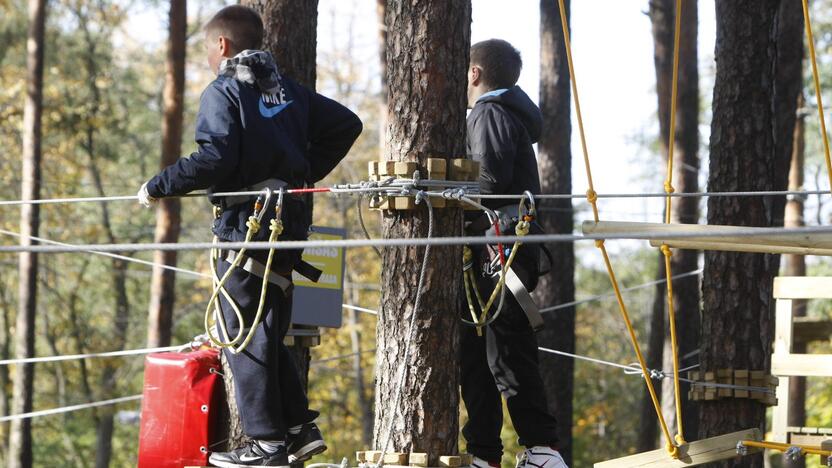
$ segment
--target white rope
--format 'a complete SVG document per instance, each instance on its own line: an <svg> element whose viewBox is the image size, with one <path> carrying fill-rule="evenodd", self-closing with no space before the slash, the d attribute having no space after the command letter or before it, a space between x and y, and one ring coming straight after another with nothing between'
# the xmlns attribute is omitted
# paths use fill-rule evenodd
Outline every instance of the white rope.
<svg viewBox="0 0 832 468"><path fill-rule="evenodd" d="M0 417L0 423L5 422L58 414L111 405L134 401L142 399L142 395L136 395L88 403L75 405L25 413Z"/></svg>
<svg viewBox="0 0 832 468"><path fill-rule="evenodd" d="M277 242L226 242L222 244L224 249L232 249L265 250L278 248L286 250L310 248L349 248L379 246L384 247L458 245L477 245L494 244L499 240L492 236L448 236L450 237L416 238L310 240L301 241L289 240ZM131 243L97 244L41 245L12 245L0 246L0 253L18 253L22 252L55 253L87 252L91 250L102 252L132 252L160 250L165 251L206 250L215 247L212 242L191 242L189 243ZM522 242L526 244L537 243L588 241L601 240L656 240L698 238L716 238L725 236L726 232L708 232L680 230L676 232L648 233L618 232L582 235L570 234L549 234L518 236L500 236L499 241L505 243ZM730 232L731 236L752 238L776 235L799 238L807 234L832 234L832 226L811 226L798 228L773 227L739 228Z"/></svg>
<svg viewBox="0 0 832 468"><path fill-rule="evenodd" d="M16 358L0 360L0 366L7 365L56 362L85 359L90 358L117 357L143 355L159 352L176 351L188 348L190 344L185 345L149 348L136 349L94 353L88 353L65 355L25 358Z"/></svg>
<svg viewBox="0 0 832 468"><path fill-rule="evenodd" d="M725 192L681 192L672 194L647 192L643 193L619 193L597 194L598 198L618 199L635 198L665 198L669 196L677 198L732 197L783 196L798 196L821 195L829 194L830 190L784 190L782 191L747 191ZM124 196L80 197L72 197L30 200L6 200L0 201L0 206L34 205L95 202L128 201L137 201L138 197L134 194ZM330 192L315 192L337 195L395 191L398 187L364 187L359 184L346 184L330 187ZM238 191L236 192L218 192L210 194L203 192L196 192L178 196L176 198L214 197L219 198L241 196L258 196L262 191ZM535 199L585 199L587 194L534 194ZM484 199L523 199L523 194L471 194L472 196ZM410 179L396 179L399 184L414 183ZM429 196L443 196L438 192L425 192ZM453 181L436 181L446 186ZM421 179L418 184L425 184L432 181Z"/></svg>
<svg viewBox="0 0 832 468"><path fill-rule="evenodd" d="M371 309L352 305L345 304L341 304L343 309L352 310L369 314L373 315L377 315L379 313L375 310Z"/></svg>
<svg viewBox="0 0 832 468"><path fill-rule="evenodd" d="M158 267L163 269L196 277L211 278L211 275L191 270L153 262L127 256L93 250L85 250L84 252L121 260L153 267ZM61 246L74 246L73 244L65 243L35 236L27 236L32 239L46 244ZM23 238L24 236L16 232L0 229L0 234L11 236L18 238Z"/></svg>
<svg viewBox="0 0 832 468"><path fill-rule="evenodd" d="M596 301L615 297L615 293L607 293L598 295L553 306L540 309L540 313L545 313L563 309ZM621 292L630 292L647 288L661 284L666 283L668 279L661 279L644 283L639 285L621 289ZM672 280L699 275L704 270L698 269L684 273L673 275Z"/></svg>

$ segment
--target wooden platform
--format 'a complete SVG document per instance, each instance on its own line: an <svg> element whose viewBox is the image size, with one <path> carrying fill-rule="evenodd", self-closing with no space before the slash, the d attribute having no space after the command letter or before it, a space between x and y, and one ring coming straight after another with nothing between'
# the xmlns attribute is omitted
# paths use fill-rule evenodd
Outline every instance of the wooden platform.
<svg viewBox="0 0 832 468"><path fill-rule="evenodd" d="M728 459L739 456L737 452L737 443L743 440L762 440L761 432L758 428L754 428L689 443L680 447L680 455L678 459L672 459L665 448L649 452L646 452L594 464L594 468L634 468L639 467L662 468L690 467L706 463ZM749 453L754 453L760 450L749 448Z"/></svg>

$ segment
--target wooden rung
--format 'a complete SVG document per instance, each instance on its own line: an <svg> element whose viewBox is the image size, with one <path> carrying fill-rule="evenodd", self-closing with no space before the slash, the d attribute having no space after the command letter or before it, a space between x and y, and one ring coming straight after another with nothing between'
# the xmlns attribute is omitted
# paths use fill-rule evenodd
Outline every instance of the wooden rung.
<svg viewBox="0 0 832 468"><path fill-rule="evenodd" d="M774 278L773 288L773 292L772 296L776 299L827 299L832 298L832 277L801 277L779 276Z"/></svg>
<svg viewBox="0 0 832 468"><path fill-rule="evenodd" d="M689 467L732 458L737 456L737 443L743 440L762 440L760 429L754 428L689 443L679 447L680 455L678 459L672 459L665 448L593 464L595 468L638 468L642 467L661 468ZM749 447L747 452L754 453L760 450Z"/></svg>
<svg viewBox="0 0 832 468"><path fill-rule="evenodd" d="M832 377L832 354L786 354L774 353L772 356L771 370L772 374L779 376L799 376Z"/></svg>
<svg viewBox="0 0 832 468"><path fill-rule="evenodd" d="M457 468L462 466L462 456L449 456L439 456L439 463L441 467Z"/></svg>

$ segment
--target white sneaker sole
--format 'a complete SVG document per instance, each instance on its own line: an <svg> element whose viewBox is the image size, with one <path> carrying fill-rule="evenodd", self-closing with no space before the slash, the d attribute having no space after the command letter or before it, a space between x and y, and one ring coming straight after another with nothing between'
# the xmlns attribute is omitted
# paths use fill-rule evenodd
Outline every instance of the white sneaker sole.
<svg viewBox="0 0 832 468"><path fill-rule="evenodd" d="M323 440L316 440L300 448L297 452L289 455L289 462L292 463L306 461L316 455L324 452L327 448Z"/></svg>
<svg viewBox="0 0 832 468"><path fill-rule="evenodd" d="M244 465L228 462L216 461L209 459L209 464L219 468L290 468L290 465Z"/></svg>

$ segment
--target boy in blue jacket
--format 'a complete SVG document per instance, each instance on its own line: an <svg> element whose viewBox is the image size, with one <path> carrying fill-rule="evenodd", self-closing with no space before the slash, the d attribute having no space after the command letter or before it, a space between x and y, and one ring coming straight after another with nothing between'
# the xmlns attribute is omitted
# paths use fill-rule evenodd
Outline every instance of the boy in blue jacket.
<svg viewBox="0 0 832 468"><path fill-rule="evenodd" d="M360 133L363 125L353 111L280 75L272 55L260 49L263 37L263 22L251 8L235 5L221 9L204 27L208 64L219 74L202 94L196 125L197 151L161 171L141 187L138 195L141 203L148 206L161 197L182 195L198 189L208 189L210 193L303 187L321 180L342 160ZM327 449L314 420L319 413L310 409L292 357L283 340L291 321L291 272L301 259L299 251L278 251L271 269L263 317L246 349L239 354L224 350L232 370L243 431L252 441L234 451L212 454L209 462L218 467L288 466L290 461L304 461ZM231 304L221 294L219 306L228 326L228 339L252 323L260 296L266 251L246 251L242 266L231 271L225 287L242 312L245 323L239 324ZM220 241L244 241L255 197L213 197L211 201L218 207L212 230ZM304 199L286 195L283 201L281 219L285 228L279 239L306 239L311 215ZM224 276L238 252L222 250L217 266L218 276ZM263 227L277 212L274 201L264 207ZM267 240L270 229L264 228L251 240Z"/></svg>

